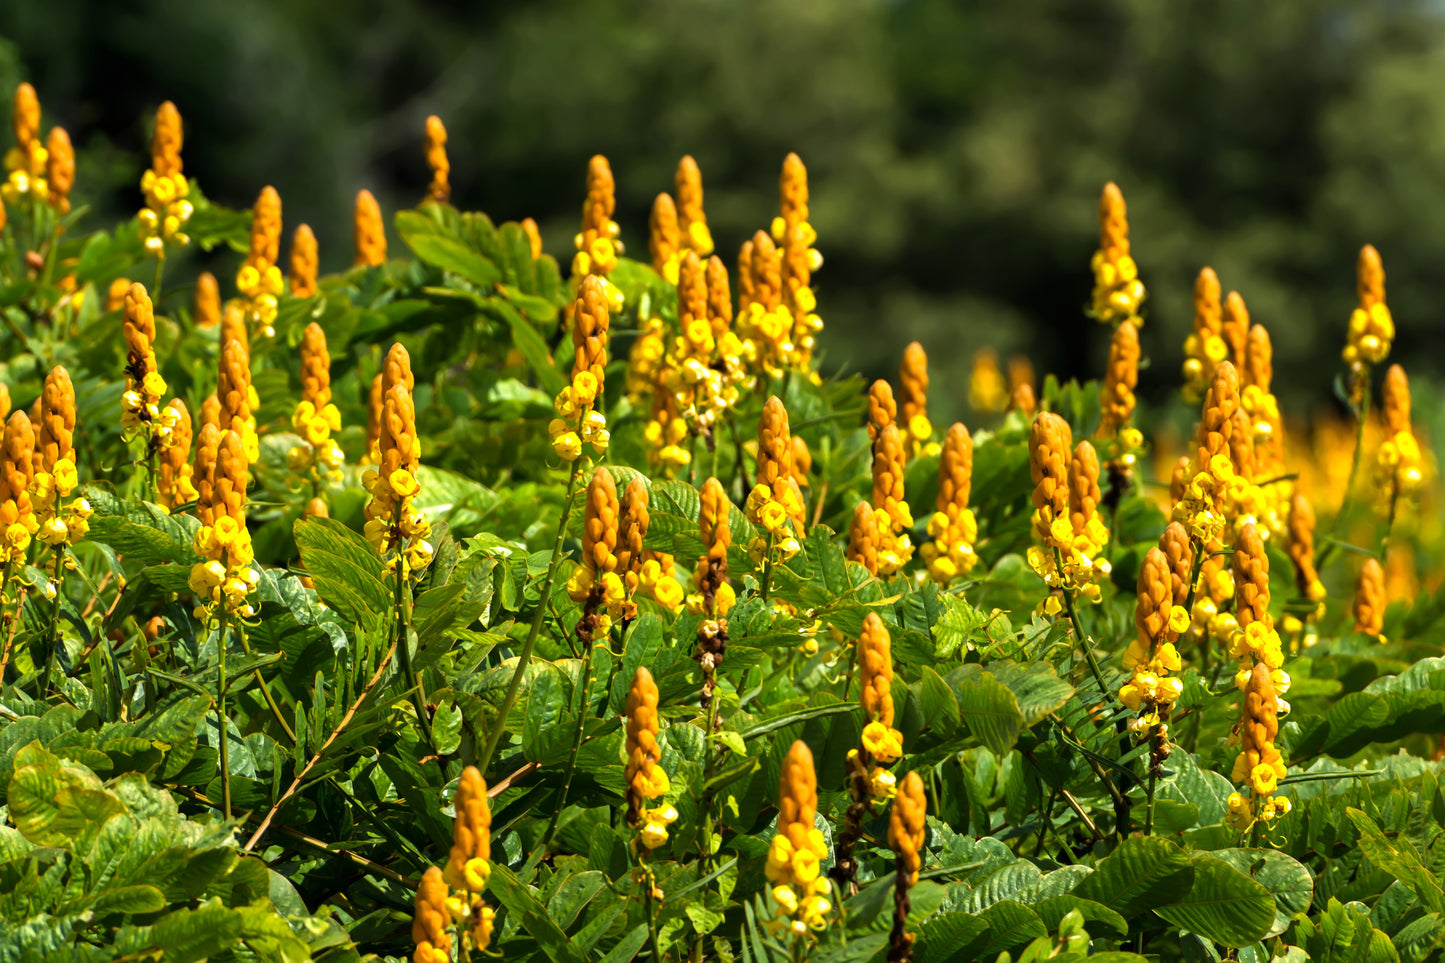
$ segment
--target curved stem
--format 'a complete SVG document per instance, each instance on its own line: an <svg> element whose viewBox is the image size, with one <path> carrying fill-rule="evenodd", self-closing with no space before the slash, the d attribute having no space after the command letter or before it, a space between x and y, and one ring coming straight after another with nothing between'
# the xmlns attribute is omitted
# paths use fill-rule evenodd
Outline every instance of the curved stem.
<svg viewBox="0 0 1445 963"><path fill-rule="evenodd" d="M561 558L561 551L581 469L580 459L573 465L559 522L552 555L534 618L506 693L477 764L480 771L486 773L494 755L508 716L516 701L518 692L542 625Z"/></svg>
<svg viewBox="0 0 1445 963"><path fill-rule="evenodd" d="M1356 437L1350 472L1340 508L1331 525L1330 536L1321 550L1317 562L1318 567L1322 567L1334 549L1334 542L1349 511L1362 460L1365 429L1370 407L1372 383L1372 368L1366 367L1362 375L1361 401L1355 413L1357 418Z"/></svg>
<svg viewBox="0 0 1445 963"><path fill-rule="evenodd" d="M297 737L291 726L287 721L259 668L252 672L265 700L275 718L293 745L297 743ZM237 629L237 635L241 642L243 650L248 657L253 655L250 645L245 633Z"/></svg>

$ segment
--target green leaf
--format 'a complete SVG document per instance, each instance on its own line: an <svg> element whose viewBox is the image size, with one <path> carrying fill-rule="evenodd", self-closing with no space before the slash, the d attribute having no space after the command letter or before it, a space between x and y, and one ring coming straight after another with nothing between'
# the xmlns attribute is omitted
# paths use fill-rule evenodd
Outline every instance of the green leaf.
<svg viewBox="0 0 1445 963"><path fill-rule="evenodd" d="M318 595L337 612L370 633L375 633L388 619L395 604L383 578L383 560L367 541L337 519L301 518L295 523L293 531L303 564L316 587Z"/></svg>
<svg viewBox="0 0 1445 963"><path fill-rule="evenodd" d="M1004 900L994 904L977 915L989 925L988 941L979 955L979 959L990 959L1000 953L1010 950L1031 940L1047 936L1048 931L1040 917L1030 908L1012 900Z"/></svg>
<svg viewBox="0 0 1445 963"><path fill-rule="evenodd" d="M1126 920L1132 920L1146 911L1183 897L1188 893L1193 882L1194 868L1188 856L1175 844L1161 838L1140 836L1125 839L1114 852L1099 862L1094 871L1073 891L1073 895L1099 903L1113 910Z"/></svg>
<svg viewBox="0 0 1445 963"><path fill-rule="evenodd" d="M422 212L402 210L395 215L395 227L404 242L422 261L457 275L479 288L487 289L501 279L501 271L493 261L451 233L435 219Z"/></svg>
<svg viewBox="0 0 1445 963"><path fill-rule="evenodd" d="M1440 879L1428 869L1412 842L1402 836L1397 837L1393 843L1365 812L1352 807L1346 809L1346 813L1360 833L1359 847L1374 865L1409 886L1427 909L1438 914L1445 914L1445 896Z"/></svg>
<svg viewBox="0 0 1445 963"><path fill-rule="evenodd" d="M1232 948L1242 948L1263 939L1274 925L1276 908L1274 900L1265 886L1235 869L1227 862L1202 854L1192 860L1194 872L1192 886L1185 896L1154 908L1157 914L1185 930Z"/></svg>
<svg viewBox="0 0 1445 963"><path fill-rule="evenodd" d="M1128 935L1128 925L1124 918L1113 910L1090 900L1081 899L1072 893L1051 897L1029 905L1039 915L1050 933L1056 932L1060 922L1070 911L1078 910L1083 917L1091 935L1097 938L1106 930L1116 937L1121 939Z"/></svg>
<svg viewBox="0 0 1445 963"><path fill-rule="evenodd" d="M920 963L967 963L977 957L976 951L985 943L991 925L980 917L961 912L948 912L926 923L920 930L915 959Z"/></svg>
<svg viewBox="0 0 1445 963"><path fill-rule="evenodd" d="M1284 932L1296 916L1309 908L1313 896L1314 884L1310 870L1287 854L1273 850L1236 848L1216 851L1211 854L1263 885L1273 896L1276 906L1276 914L1272 927L1264 938L1268 939Z"/></svg>
<svg viewBox="0 0 1445 963"><path fill-rule="evenodd" d="M967 725L971 733L986 747L999 756L1006 755L1013 747L1024 724L1024 719L1015 694L991 673L973 663L961 667L949 675L948 682L953 686L962 719Z"/></svg>
<svg viewBox="0 0 1445 963"><path fill-rule="evenodd" d="M522 927L535 940L549 959L556 963L585 963L585 956L557 925L548 913L546 907L516 877L507 867L494 861L488 889L506 909L518 919Z"/></svg>
<svg viewBox="0 0 1445 963"><path fill-rule="evenodd" d="M833 715L851 712L860 710L856 703L833 703L791 713L753 725L738 734L744 740L749 740L802 722Z"/></svg>

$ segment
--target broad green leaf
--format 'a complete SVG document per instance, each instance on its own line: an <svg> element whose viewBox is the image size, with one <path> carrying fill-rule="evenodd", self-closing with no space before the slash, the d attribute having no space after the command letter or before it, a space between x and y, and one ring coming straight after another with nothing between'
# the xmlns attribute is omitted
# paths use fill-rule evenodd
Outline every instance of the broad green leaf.
<svg viewBox="0 0 1445 963"><path fill-rule="evenodd" d="M947 680L954 690L962 719L974 737L998 756L1006 755L1013 747L1024 724L1024 719L1014 692L1001 683L996 676L975 664L968 664L950 674Z"/></svg>
<svg viewBox="0 0 1445 963"><path fill-rule="evenodd" d="M1314 886L1313 877L1308 868L1286 854L1275 850L1238 848L1214 851L1210 855L1225 862L1265 886L1275 900L1276 916L1270 931L1263 938L1267 939L1283 933L1298 914L1307 910L1311 902Z"/></svg>
<svg viewBox="0 0 1445 963"><path fill-rule="evenodd" d="M382 560L376 551L365 539L337 520L326 518L303 518L296 522L293 531L303 564L316 587L318 595L347 620L362 626L364 630L374 633L388 620L395 604L384 580Z"/></svg>
<svg viewBox="0 0 1445 963"><path fill-rule="evenodd" d="M1038 914L1028 907L1009 899L994 904L978 914L978 918L988 923L990 928L985 946L978 956L982 959L991 959L999 953L1006 952L1031 940L1048 935L1048 931Z"/></svg>
<svg viewBox="0 0 1445 963"><path fill-rule="evenodd" d="M517 918L522 926L553 963L584 963L585 956L549 916L546 908L516 877L506 866L494 861L488 891L496 896L498 902Z"/></svg>
<svg viewBox="0 0 1445 963"><path fill-rule="evenodd" d="M1154 908L1158 915L1186 930L1228 947L1242 948L1264 938L1274 924L1276 905L1268 889L1221 860L1202 855L1193 858L1194 877L1191 888L1185 896Z"/></svg>
<svg viewBox="0 0 1445 963"><path fill-rule="evenodd" d="M1399 836L1392 842L1367 814L1357 808L1347 808L1346 813L1359 831L1359 847L1373 864L1411 887L1427 909L1438 914L1445 913L1445 896L1440 879L1427 868L1415 847L1409 839Z"/></svg>
<svg viewBox="0 0 1445 963"><path fill-rule="evenodd" d="M1131 920L1149 910L1186 896L1193 882L1194 868L1188 856L1178 846L1162 838L1137 836L1125 839L1114 852L1098 863L1094 872L1073 891L1073 895L1099 903L1113 910L1126 920Z"/></svg>

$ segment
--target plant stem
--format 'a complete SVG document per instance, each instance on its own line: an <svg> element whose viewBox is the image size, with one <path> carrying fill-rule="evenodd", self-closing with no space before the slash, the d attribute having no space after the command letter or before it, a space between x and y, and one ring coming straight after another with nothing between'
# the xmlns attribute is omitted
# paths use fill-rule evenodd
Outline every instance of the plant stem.
<svg viewBox="0 0 1445 963"><path fill-rule="evenodd" d="M57 650L60 644L61 633L59 627L63 585L63 545L58 545L53 548L54 560L54 584L55 596L52 601L51 622L48 632L47 654L38 689L38 695L43 700L48 692Z"/></svg>
<svg viewBox="0 0 1445 963"><path fill-rule="evenodd" d="M229 744L226 707L226 692L227 686L225 640L227 625L226 604L224 598L220 604L221 614L218 627L217 646L219 672L217 687L217 702L219 745L219 760L222 789L222 808L225 819L231 819L231 798L229 764Z"/></svg>
<svg viewBox="0 0 1445 963"><path fill-rule="evenodd" d="M297 743L297 737L281 710L259 668L252 672L273 715L293 745ZM237 635L241 642L243 650L249 658L253 655L250 645L245 633L238 628Z"/></svg>
<svg viewBox="0 0 1445 963"><path fill-rule="evenodd" d="M394 640L371 678L350 706L328 739L315 753L285 792L280 796L262 820L258 828L243 848L242 852L251 852L264 834L283 805L299 788L305 777L342 733L382 678L396 650L396 644Z"/></svg>
<svg viewBox="0 0 1445 963"><path fill-rule="evenodd" d="M1146 811L1143 835L1147 836L1152 835L1155 803L1155 791L1158 772L1157 767L1151 764L1146 790Z"/></svg>
<svg viewBox="0 0 1445 963"><path fill-rule="evenodd" d="M507 718L516 701L518 692L542 625L561 557L561 550L581 468L580 459L573 465L560 518L552 556L535 615L504 698L477 764L480 771L487 772L505 726Z"/></svg>
<svg viewBox="0 0 1445 963"><path fill-rule="evenodd" d="M760 592L762 602L766 604L769 600L769 595L772 570L774 564L773 555L775 544L775 533L769 532L768 537L766 553L762 564Z"/></svg>
<svg viewBox="0 0 1445 963"><path fill-rule="evenodd" d="M1322 568L1334 548L1334 542L1348 513L1362 460L1366 424L1370 407L1372 384L1372 367L1366 367L1362 376L1361 400L1355 412L1357 421L1355 443L1350 472L1340 507L1331 526L1330 534L1319 554L1317 565Z"/></svg>
<svg viewBox="0 0 1445 963"><path fill-rule="evenodd" d="M1067 614L1084 653L1090 669L1101 691L1101 696L1105 701L1109 698L1110 692L1103 678L1101 669L1092 648L1092 642L1084 632L1070 592L1067 588L1060 588ZM1058 546L1053 547L1057 571L1062 573L1063 568L1062 557Z"/></svg>
<svg viewBox="0 0 1445 963"><path fill-rule="evenodd" d="M565 805L575 771L577 757L584 739L585 724L589 715L592 662L593 653L597 643L589 642L583 656L583 663L580 675L581 683L580 687L581 695L577 724L566 767L563 785L548 826L541 839L540 849L545 849L552 841Z"/></svg>
<svg viewBox="0 0 1445 963"><path fill-rule="evenodd" d="M655 963L662 963L663 958L658 941L654 900L652 896L653 884L651 872L644 868L643 873L642 884L645 888L644 897L648 928L648 941Z"/></svg>
<svg viewBox="0 0 1445 963"><path fill-rule="evenodd" d="M409 602L405 553L398 547L394 572L396 583L395 600L396 646L401 658L402 673L411 690L413 703L424 740L434 755L440 755L435 743L427 711L424 686L420 673L414 670L411 659L409 635Z"/></svg>

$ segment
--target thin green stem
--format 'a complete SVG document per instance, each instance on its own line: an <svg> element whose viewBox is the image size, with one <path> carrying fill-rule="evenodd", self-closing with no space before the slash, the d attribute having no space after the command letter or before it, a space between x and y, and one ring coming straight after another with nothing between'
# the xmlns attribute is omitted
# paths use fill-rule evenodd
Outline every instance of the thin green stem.
<svg viewBox="0 0 1445 963"><path fill-rule="evenodd" d="M1372 386L1372 367L1366 367L1362 375L1361 401L1355 412L1357 421L1355 443L1350 472L1340 508L1332 523L1329 537L1319 554L1317 564L1321 569L1334 549L1335 541L1349 512L1362 460L1366 424L1370 407Z"/></svg>
<svg viewBox="0 0 1445 963"><path fill-rule="evenodd" d="M654 886L650 872L645 869L642 884L645 888L644 897L648 928L648 941L655 963L662 963L663 959L658 940L655 906L652 896Z"/></svg>
<svg viewBox="0 0 1445 963"><path fill-rule="evenodd" d="M226 650L225 641L227 626L227 615L224 600L220 603L221 613L218 629L217 646L219 670L217 688L217 702L219 745L219 762L222 787L222 803L223 815L228 821L231 817L231 792L229 766L229 743L226 706L227 679L226 674Z"/></svg>
<svg viewBox="0 0 1445 963"><path fill-rule="evenodd" d="M578 720L565 771L564 782L549 823L541 839L541 849L545 849L552 841L568 796L575 771L577 758L584 739L585 726L589 713L593 653L596 647L597 642L589 642L583 656L580 691L581 695Z"/></svg>
<svg viewBox="0 0 1445 963"><path fill-rule="evenodd" d="M297 744L297 737L270 690L269 686L259 668L252 673L273 715L293 745ZM241 642L243 650L249 658L253 655L246 633L238 628L237 635Z"/></svg>
<svg viewBox="0 0 1445 963"><path fill-rule="evenodd" d="M1143 835L1147 836L1152 835L1154 816L1156 783L1158 772L1152 761L1146 789L1146 810Z"/></svg>
<svg viewBox="0 0 1445 963"><path fill-rule="evenodd" d="M538 603L538 607L502 703L478 761L478 767L485 775L492 760L510 712L516 701L519 689L541 628L561 558L566 529L581 472L580 458L572 467L551 559Z"/></svg>
<svg viewBox="0 0 1445 963"><path fill-rule="evenodd" d="M54 571L53 586L55 593L52 603L50 624L47 634L47 654L38 689L39 697L43 700L48 693L56 655L56 651L60 644L60 617L63 594L63 561L64 545L58 545L53 548L54 560Z"/></svg>
<svg viewBox="0 0 1445 963"><path fill-rule="evenodd" d="M435 756L440 754L435 743L427 711L424 685L420 673L413 669L410 649L409 630L410 612L406 560L404 552L399 546L394 566L395 592L396 643L402 667L402 674L411 689L413 703L424 740Z"/></svg>
<svg viewBox="0 0 1445 963"><path fill-rule="evenodd" d="M1062 586L1059 591L1063 597L1067 614L1087 661L1089 667L1100 689L1102 698L1106 700L1110 697L1110 691L1104 680L1100 666L1093 651L1092 642L1084 632L1070 591ZM1061 574L1063 570L1062 556L1058 547L1054 546L1054 555L1057 569Z"/></svg>
<svg viewBox="0 0 1445 963"><path fill-rule="evenodd" d="M762 564L762 570L760 574L760 593L762 602L766 604L769 600L770 585L774 561L773 556L776 539L775 533L769 531L766 552Z"/></svg>

